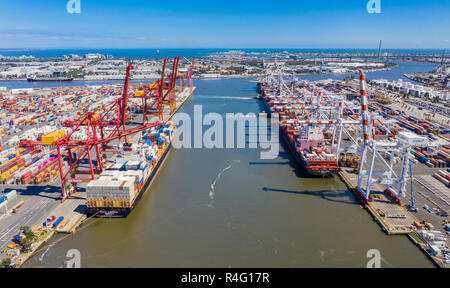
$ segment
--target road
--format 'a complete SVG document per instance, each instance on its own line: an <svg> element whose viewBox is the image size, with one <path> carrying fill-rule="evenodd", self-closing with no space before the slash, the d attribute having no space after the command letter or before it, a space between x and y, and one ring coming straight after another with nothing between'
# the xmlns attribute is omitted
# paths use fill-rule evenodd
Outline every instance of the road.
<svg viewBox="0 0 450 288"><path fill-rule="evenodd" d="M21 226L32 226L39 223L40 218L46 217L47 213L55 208L60 202L59 187L53 186L19 186L15 185L13 189L17 191L18 197L12 201L8 206L9 212L14 207L26 199L24 205L19 209L17 213L5 214L5 210L0 211L0 251L7 250L7 246L12 243L11 240L13 236L17 234ZM12 186L4 188L6 191L13 190ZM7 256L4 254L0 254L0 259L1 259Z"/></svg>

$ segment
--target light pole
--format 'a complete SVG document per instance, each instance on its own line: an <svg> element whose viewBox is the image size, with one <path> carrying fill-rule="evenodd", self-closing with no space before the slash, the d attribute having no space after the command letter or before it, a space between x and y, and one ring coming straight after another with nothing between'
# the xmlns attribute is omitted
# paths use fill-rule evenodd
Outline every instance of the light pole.
<svg viewBox="0 0 450 288"><path fill-rule="evenodd" d="M5 213L7 217L9 214L8 207L7 203L8 205L8 200L6 197L5 201ZM4 185L2 182L1 187L2 193L5 198L6 196L5 197L5 192ZM0 147L3 147L3 140L0 135Z"/></svg>
<svg viewBox="0 0 450 288"><path fill-rule="evenodd" d="M416 209L415 206L414 198L413 183L413 179L412 168L411 159L409 159L410 176L411 194L411 205L413 210Z"/></svg>

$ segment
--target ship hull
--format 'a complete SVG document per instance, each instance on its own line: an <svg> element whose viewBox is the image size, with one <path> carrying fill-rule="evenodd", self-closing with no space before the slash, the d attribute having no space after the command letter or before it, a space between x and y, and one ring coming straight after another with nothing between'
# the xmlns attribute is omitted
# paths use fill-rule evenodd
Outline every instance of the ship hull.
<svg viewBox="0 0 450 288"><path fill-rule="evenodd" d="M88 208L88 216L95 216L99 218L124 218L128 216L135 207L142 197L147 191L153 182L157 175L160 169L163 165L171 149L172 144L170 143L154 168L148 177L144 181L143 187L141 188L139 193L136 197L133 203L130 207L124 208Z"/></svg>
<svg viewBox="0 0 450 288"><path fill-rule="evenodd" d="M73 80L73 78L54 79L40 79L28 78L27 81L32 82L72 82Z"/></svg>
<svg viewBox="0 0 450 288"><path fill-rule="evenodd" d="M331 168L313 168L306 164L301 154L296 151L295 144L291 141L290 141L286 131L280 127L280 135L288 149L293 158L294 158L296 163L310 175L314 176L325 177L330 177L338 173L340 169L339 168L335 169ZM263 106L267 113L271 115L271 110L265 98L263 98Z"/></svg>
<svg viewBox="0 0 450 288"><path fill-rule="evenodd" d="M281 136L291 155L295 160L298 165L299 166L303 169L310 175L315 176L326 177L330 177L338 173L339 169L328 170L322 169L313 170L310 166L308 166L304 160L302 155L296 151L295 147L293 142L290 141L287 134L285 130L281 128L280 131Z"/></svg>

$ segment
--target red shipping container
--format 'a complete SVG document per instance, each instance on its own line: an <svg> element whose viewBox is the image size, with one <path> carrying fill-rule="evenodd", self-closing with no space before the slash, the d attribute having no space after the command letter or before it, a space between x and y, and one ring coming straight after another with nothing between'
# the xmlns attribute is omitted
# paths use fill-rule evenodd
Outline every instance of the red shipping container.
<svg viewBox="0 0 450 288"><path fill-rule="evenodd" d="M414 225L417 229L422 230L423 229L423 225L419 222L415 221L414 224Z"/></svg>

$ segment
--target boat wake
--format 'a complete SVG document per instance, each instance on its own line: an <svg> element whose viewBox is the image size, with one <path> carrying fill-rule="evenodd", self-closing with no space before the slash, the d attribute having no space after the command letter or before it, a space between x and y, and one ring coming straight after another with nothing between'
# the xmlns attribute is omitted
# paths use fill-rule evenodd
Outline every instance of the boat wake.
<svg viewBox="0 0 450 288"><path fill-rule="evenodd" d="M208 206L210 208L216 208L214 207L215 195L216 195L215 186L217 182L221 177L223 174L223 173L232 168L233 164L236 163L240 163L240 160L232 160L229 165L222 170L217 176L211 185L210 184L211 189L209 193L209 198L210 200Z"/></svg>
<svg viewBox="0 0 450 288"><path fill-rule="evenodd" d="M53 245L50 245L42 254L39 258L39 260L42 264L44 262L44 258L47 253L48 253L50 249Z"/></svg>

